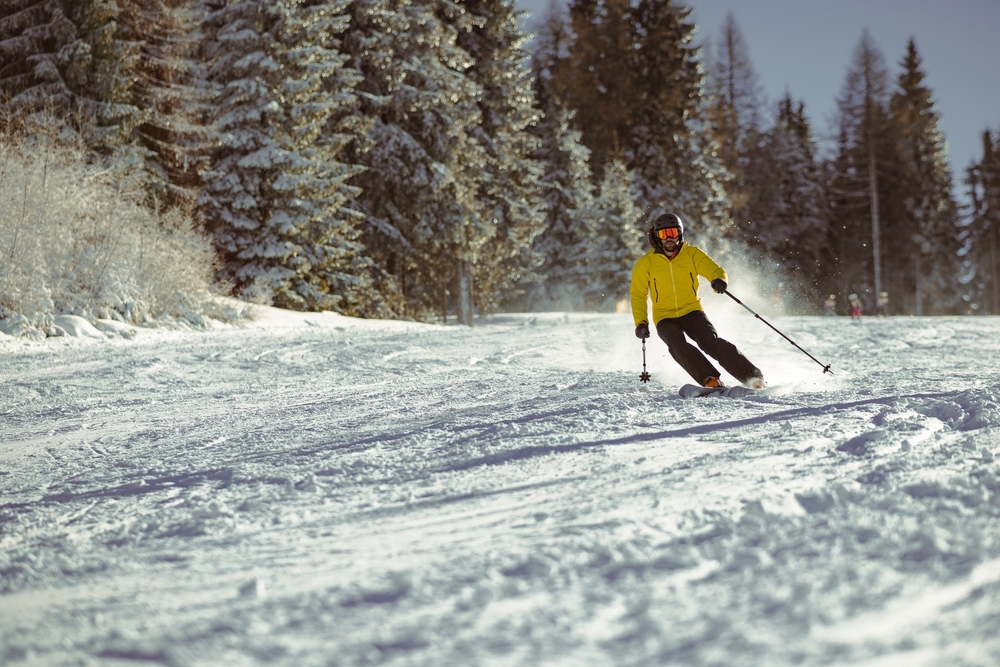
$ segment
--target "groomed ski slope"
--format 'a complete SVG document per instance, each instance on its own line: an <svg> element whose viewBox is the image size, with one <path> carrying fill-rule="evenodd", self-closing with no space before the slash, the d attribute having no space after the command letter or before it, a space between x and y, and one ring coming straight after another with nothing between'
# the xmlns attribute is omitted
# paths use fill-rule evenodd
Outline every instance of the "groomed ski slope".
<svg viewBox="0 0 1000 667"><path fill-rule="evenodd" d="M1000 359L1000 318L776 318L772 322L836 372L833 377L749 315L726 309L708 312L722 334L744 350L774 386L767 394L741 399L680 399L676 389L686 380L655 338L647 345L652 383L640 384L641 355L629 315L507 315L467 327L377 322L266 309L255 324L197 332L140 330L134 339L70 337L34 343L0 337L0 665L445 665L990 666L1000 664Z"/></svg>

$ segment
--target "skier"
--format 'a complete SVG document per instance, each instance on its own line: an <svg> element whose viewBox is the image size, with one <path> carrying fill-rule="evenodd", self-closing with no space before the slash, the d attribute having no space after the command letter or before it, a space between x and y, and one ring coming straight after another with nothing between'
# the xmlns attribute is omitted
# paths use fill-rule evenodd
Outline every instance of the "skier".
<svg viewBox="0 0 1000 667"><path fill-rule="evenodd" d="M887 308L889 295L888 295L887 291L881 291L878 296L876 303L875 316L887 316Z"/></svg>
<svg viewBox="0 0 1000 667"><path fill-rule="evenodd" d="M836 296L830 293L824 303L824 316L836 316Z"/></svg>
<svg viewBox="0 0 1000 667"><path fill-rule="evenodd" d="M680 217L674 213L654 212L647 238L652 248L635 263L632 274L630 293L636 336L642 340L651 336L647 315L647 294L652 299L652 318L659 337L665 342L672 357L698 384L708 387L724 386L717 368L684 337L689 337L706 353L718 361L724 369L750 388L759 389L767 386L762 373L731 343L719 337L704 311L697 291L699 275L708 279L716 293L723 294L728 287L726 272L702 250L683 241L684 224Z"/></svg>
<svg viewBox="0 0 1000 667"><path fill-rule="evenodd" d="M849 294L850 315L852 320L861 320L863 309L860 299L856 293Z"/></svg>

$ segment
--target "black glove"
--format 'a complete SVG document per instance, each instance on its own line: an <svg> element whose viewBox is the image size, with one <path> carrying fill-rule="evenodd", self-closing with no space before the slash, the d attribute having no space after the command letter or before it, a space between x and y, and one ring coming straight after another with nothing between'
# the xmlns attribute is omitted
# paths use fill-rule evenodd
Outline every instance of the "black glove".
<svg viewBox="0 0 1000 667"><path fill-rule="evenodd" d="M728 286L726 281L720 278L711 281L711 286L713 290L717 293L721 294L726 291Z"/></svg>
<svg viewBox="0 0 1000 667"><path fill-rule="evenodd" d="M635 328L635 333L636 337L642 339L646 339L650 337L650 331L647 322L642 322Z"/></svg>

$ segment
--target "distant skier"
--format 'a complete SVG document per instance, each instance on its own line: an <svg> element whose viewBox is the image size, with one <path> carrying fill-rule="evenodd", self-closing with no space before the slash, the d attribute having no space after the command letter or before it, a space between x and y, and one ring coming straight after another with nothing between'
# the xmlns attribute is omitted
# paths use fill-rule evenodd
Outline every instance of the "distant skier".
<svg viewBox="0 0 1000 667"><path fill-rule="evenodd" d="M888 293L885 291L881 291L877 298L875 312L875 317L881 316L883 317L887 315L887 309L889 297Z"/></svg>
<svg viewBox="0 0 1000 667"><path fill-rule="evenodd" d="M836 316L836 296L833 294L829 294L824 303L824 316Z"/></svg>
<svg viewBox="0 0 1000 667"><path fill-rule="evenodd" d="M861 320L863 311L862 305L860 299L856 293L851 293L848 298L849 298L850 315L852 320Z"/></svg>
<svg viewBox="0 0 1000 667"><path fill-rule="evenodd" d="M652 316L658 336L665 342L672 357L698 384L708 387L723 386L718 369L684 337L689 337L706 353L718 361L723 368L747 386L755 389L766 387L762 372L747 359L732 343L720 338L703 310L698 293L698 275L705 277L717 293L725 293L727 286L727 273L702 250L683 241L684 225L680 217L674 213L654 212L647 237L652 249L638 260L633 268L630 293L636 336L643 340L651 336L647 315L647 294L652 299Z"/></svg>

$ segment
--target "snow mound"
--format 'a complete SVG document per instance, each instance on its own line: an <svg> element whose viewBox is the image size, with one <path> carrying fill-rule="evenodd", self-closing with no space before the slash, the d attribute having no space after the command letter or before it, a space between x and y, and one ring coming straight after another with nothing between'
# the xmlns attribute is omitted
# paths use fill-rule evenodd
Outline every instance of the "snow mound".
<svg viewBox="0 0 1000 667"><path fill-rule="evenodd" d="M64 314L54 316L54 321L55 325L63 330L67 335L76 337L89 338L106 339L105 335L87 320L81 316Z"/></svg>
<svg viewBox="0 0 1000 667"><path fill-rule="evenodd" d="M937 399L927 399L921 404L913 405L914 410L929 417L937 418L952 428L961 431L968 431L991 427L1000 426L1000 387L989 387L961 392L952 397Z"/></svg>
<svg viewBox="0 0 1000 667"><path fill-rule="evenodd" d="M878 429L873 431L867 432L854 437L836 447L837 450L847 452L859 456L868 453L872 444L885 439L888 435L887 431L883 429Z"/></svg>
<svg viewBox="0 0 1000 667"><path fill-rule="evenodd" d="M120 336L127 339L134 339L137 333L136 328L125 323L114 320L104 319L98 319L94 324L95 328L104 333L110 337L116 336Z"/></svg>

